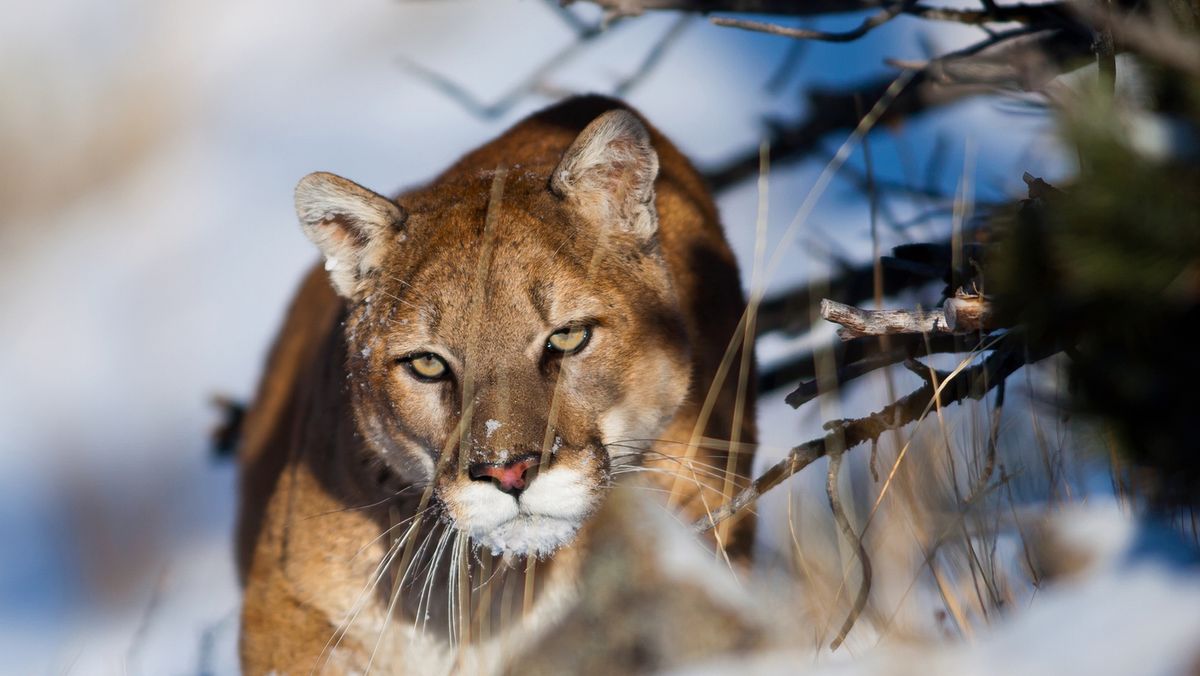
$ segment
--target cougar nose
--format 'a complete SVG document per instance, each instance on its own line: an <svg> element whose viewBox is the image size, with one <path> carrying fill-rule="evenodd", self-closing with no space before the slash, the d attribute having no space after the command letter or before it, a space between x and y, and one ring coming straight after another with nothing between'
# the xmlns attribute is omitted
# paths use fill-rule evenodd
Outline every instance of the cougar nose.
<svg viewBox="0 0 1200 676"><path fill-rule="evenodd" d="M528 483L533 478L531 469L538 465L540 459L538 455L527 455L505 463L474 463L468 469L468 475L472 480L483 481L492 481L501 491L516 497L525 489Z"/></svg>

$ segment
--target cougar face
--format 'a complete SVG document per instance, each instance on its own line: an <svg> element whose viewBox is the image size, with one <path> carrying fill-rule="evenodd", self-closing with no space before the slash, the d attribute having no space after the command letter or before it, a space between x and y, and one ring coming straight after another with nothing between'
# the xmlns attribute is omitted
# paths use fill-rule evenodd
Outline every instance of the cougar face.
<svg viewBox="0 0 1200 676"><path fill-rule="evenodd" d="M689 392L690 346L658 242L653 186L658 160L645 129L633 114L618 109L600 116L579 135L550 176L514 167L443 182L393 202L334 175L313 173L297 188L297 208L305 231L323 251L334 287L347 301L348 379L359 433L387 467L409 484L430 488L439 515L477 544L498 554L545 557L569 542L609 488L613 459L644 449L672 417Z"/></svg>

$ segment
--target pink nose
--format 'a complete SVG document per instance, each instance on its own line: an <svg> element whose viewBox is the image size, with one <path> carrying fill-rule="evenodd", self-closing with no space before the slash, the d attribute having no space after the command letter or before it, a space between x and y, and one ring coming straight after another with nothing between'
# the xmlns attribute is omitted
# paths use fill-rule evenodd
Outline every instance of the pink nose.
<svg viewBox="0 0 1200 676"><path fill-rule="evenodd" d="M536 455L528 455L503 464L497 463L475 463L469 467L468 474L472 480L491 481L503 492L516 496L522 492L532 478L530 470L538 465L540 458Z"/></svg>

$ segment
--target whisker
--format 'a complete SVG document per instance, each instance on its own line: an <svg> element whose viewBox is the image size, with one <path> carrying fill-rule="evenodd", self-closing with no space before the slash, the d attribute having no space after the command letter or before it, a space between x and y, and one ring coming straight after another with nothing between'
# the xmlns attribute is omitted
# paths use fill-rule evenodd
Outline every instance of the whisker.
<svg viewBox="0 0 1200 676"><path fill-rule="evenodd" d="M626 463L621 464L620 468L633 467L656 466L668 469L658 463L669 462L678 466L675 471L686 472L694 474L700 473L706 476L724 481L726 477L731 475L724 467L704 462L699 462L694 459L690 461L667 454L663 454L646 459L650 461L647 463L636 464Z"/></svg>
<svg viewBox="0 0 1200 676"><path fill-rule="evenodd" d="M349 562L352 561L364 551L394 530L414 520L431 510L432 506L415 513L410 517L396 523L385 530L380 534L359 548L350 558L345 561Z"/></svg>
<svg viewBox="0 0 1200 676"><path fill-rule="evenodd" d="M694 458L690 460L655 451L654 456L654 461L669 461L681 465L679 472L688 472L694 476L698 475L724 482L729 481L745 483L749 482L749 478L729 474L724 467L700 461ZM613 475L621 474L620 470L636 467L645 467L645 464L617 463L614 467ZM619 456L623 458L629 456ZM665 470L668 468L659 468Z"/></svg>
<svg viewBox="0 0 1200 676"><path fill-rule="evenodd" d="M421 623L421 633L425 635L430 613L430 605L432 601L432 595L439 563L454 529L446 528L434 552L433 558L426 575L426 581L422 589L421 598L418 603L417 618ZM424 610L422 613L422 599L424 603Z"/></svg>
<svg viewBox="0 0 1200 676"><path fill-rule="evenodd" d="M415 581L421 574L420 564L436 532L436 528L431 528L409 561L401 577L402 582L409 580ZM410 579L409 573L414 571L415 567L417 569Z"/></svg>
<svg viewBox="0 0 1200 676"><path fill-rule="evenodd" d="M383 505L390 501L398 498L411 489L418 489L422 488L413 484L395 493L373 503L359 506L353 506L330 510L306 516L300 519L303 521L346 512L364 510L369 509Z"/></svg>
<svg viewBox="0 0 1200 676"><path fill-rule="evenodd" d="M393 581L394 586L384 619L364 672L364 676L368 676L370 672L379 648L388 629L397 603L401 596L403 588L402 582L397 582Z"/></svg>
<svg viewBox="0 0 1200 676"><path fill-rule="evenodd" d="M675 472L667 471L659 468L639 467L630 467L620 473L648 473L657 474L674 478L678 478L692 483L698 488L702 490L708 490L716 493L720 492L718 488L706 484L693 477L688 477Z"/></svg>
<svg viewBox="0 0 1200 676"><path fill-rule="evenodd" d="M447 584L447 632L452 649L458 645L458 637L455 632L455 595L458 584L460 548L461 531L456 531L453 540L451 551Z"/></svg>
<svg viewBox="0 0 1200 676"><path fill-rule="evenodd" d="M367 584L359 594L347 615L338 626L330 637L314 665L313 674L326 658L327 653L331 654L338 647L365 606L368 595L377 586L400 551L402 546L412 534L418 524L414 523L403 535L390 545ZM391 527L380 536L374 539L372 543L395 528ZM358 551L364 551L370 542Z"/></svg>

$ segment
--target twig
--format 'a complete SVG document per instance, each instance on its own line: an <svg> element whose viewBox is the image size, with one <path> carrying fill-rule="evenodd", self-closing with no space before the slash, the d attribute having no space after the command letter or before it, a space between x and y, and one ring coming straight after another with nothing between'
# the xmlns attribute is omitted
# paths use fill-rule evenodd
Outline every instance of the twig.
<svg viewBox="0 0 1200 676"><path fill-rule="evenodd" d="M548 89L545 80L547 76L575 57L593 40L603 33L608 26L584 24L562 7L556 9L576 34L577 38L551 55L525 77L492 103L482 101L461 85L412 59L404 56L399 57L400 65L422 79L477 117L484 119L493 119L502 117L531 94Z"/></svg>
<svg viewBox="0 0 1200 676"><path fill-rule="evenodd" d="M691 20L691 16L683 13L673 23L647 54L637 69L617 84L613 91L616 96L624 96L644 80L660 61L672 44L677 41Z"/></svg>
<svg viewBox="0 0 1200 676"><path fill-rule="evenodd" d="M827 453L827 449L836 444L847 450L865 442L876 440L886 431L899 428L921 418L936 403L943 407L967 398L978 399L1022 366L1048 356L1050 352L1033 354L1007 344L980 363L967 368L956 378L950 378L948 373L936 375L940 386L935 388L926 369L926 382L922 387L871 415L858 419L832 421L826 424L827 434L794 447L787 456L769 468L727 503L693 523L696 532L705 532L720 523L742 512L764 494ZM957 381L968 383L965 387L953 387L948 395L945 390Z"/></svg>
<svg viewBox="0 0 1200 676"><path fill-rule="evenodd" d="M716 25L754 31L792 38L834 42L849 42L859 39L875 28L886 23L915 5L915 0L905 0L888 5L882 10L863 20L857 28L844 32L830 32L784 26L757 21L724 17L719 17L709 20Z"/></svg>
<svg viewBox="0 0 1200 676"><path fill-rule="evenodd" d="M484 119L495 119L503 116L531 95L538 94L553 98L565 97L571 93L547 83L548 76L581 53L588 45L616 23L615 17L594 25L585 24L570 11L554 3L548 3L576 34L577 39L558 50L493 102L485 102L451 79L410 58L401 56L399 60L401 65L477 117ZM643 81L662 59L671 45L677 41L690 21L690 15L681 15L652 47L636 70L616 83L612 91L615 96L625 96Z"/></svg>
<svg viewBox="0 0 1200 676"><path fill-rule="evenodd" d="M768 79L766 85L766 90L771 93L779 93L801 61L804 54L807 49L808 43L801 41L795 41L790 43L784 57L775 71Z"/></svg>

